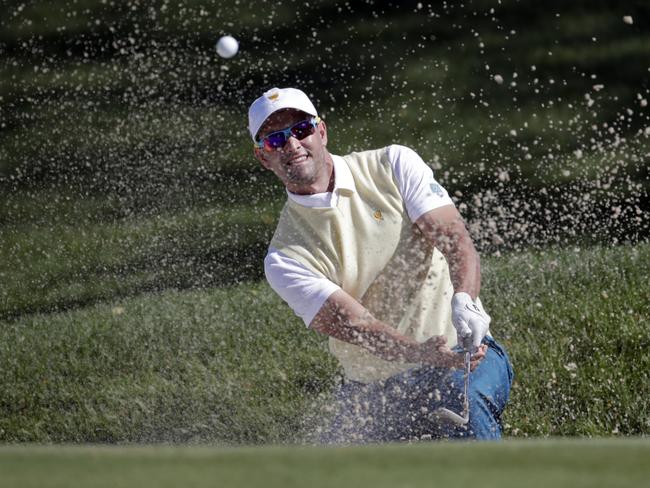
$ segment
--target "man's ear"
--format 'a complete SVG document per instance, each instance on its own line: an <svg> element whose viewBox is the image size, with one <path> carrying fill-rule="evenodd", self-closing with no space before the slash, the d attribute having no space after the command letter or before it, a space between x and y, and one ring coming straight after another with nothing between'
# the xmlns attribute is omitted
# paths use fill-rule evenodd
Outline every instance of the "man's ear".
<svg viewBox="0 0 650 488"><path fill-rule="evenodd" d="M254 147L254 154L255 158L259 161L262 166L267 169L270 169L269 163L266 157L265 152L264 150L258 147Z"/></svg>
<svg viewBox="0 0 650 488"><path fill-rule="evenodd" d="M328 139L327 134L327 127L324 121L322 119L318 125L318 129L324 146L327 146Z"/></svg>

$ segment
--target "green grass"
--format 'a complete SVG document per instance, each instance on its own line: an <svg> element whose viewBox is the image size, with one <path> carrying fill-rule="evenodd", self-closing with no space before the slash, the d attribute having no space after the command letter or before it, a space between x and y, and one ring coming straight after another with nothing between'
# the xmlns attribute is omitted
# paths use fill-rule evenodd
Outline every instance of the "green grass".
<svg viewBox="0 0 650 488"><path fill-rule="evenodd" d="M517 371L511 404L506 416L509 433L529 435L598 435L647 432L650 428L650 411L646 399L650 393L649 359L644 352L650 345L648 322L650 315L650 275L644 263L650 262L650 245L568 250L561 252L525 253L487 262L484 271L483 295L494 321L493 328L509 349Z"/></svg>
<svg viewBox="0 0 650 488"><path fill-rule="evenodd" d="M319 448L279 447L226 449L215 447L0 447L0 469L3 473L2 486L12 486L48 488L85 486L108 487L199 487L203 486L254 487L332 487L341 486L406 487L435 486L462 487L478 483L485 488L538 487L596 488L601 487L636 487L644 485L650 472L647 461L650 451L648 439L613 440L595 439L586 441L562 441L554 440L484 444L457 443L373 446L350 448Z"/></svg>
<svg viewBox="0 0 650 488"><path fill-rule="evenodd" d="M122 300L72 312L37 316L2 324L0 358L4 379L0 384L1 398L0 438L6 441L57 442L107 442L214 441L234 443L281 442L297 438L309 400L313 399L331 383L334 367L317 338L291 319L267 286L243 286L206 292L166 293Z"/></svg>
<svg viewBox="0 0 650 488"><path fill-rule="evenodd" d="M270 238L278 206L260 201L258 206L231 206L226 209L212 208L200 209L104 222L86 218L78 207L66 216L32 222L5 232L0 237L0 274L8 283L0 292L3 299L0 308L0 317L11 317L26 313L69 308L108 298L171 287L180 288L221 285L260 277L259 265L265 250L264 241ZM66 210L67 202L62 198L57 208ZM97 202L89 201L88 208L98 208ZM239 267L232 267L232 259L237 259Z"/></svg>
<svg viewBox="0 0 650 488"><path fill-rule="evenodd" d="M111 283L99 282L105 293L100 303L60 313L26 314L0 323L0 439L11 442L212 442L232 444L253 444L309 441L319 424L315 419L328 407L328 391L339 375L335 362L327 353L321 336L307 330L264 282L201 290L181 290L124 298L111 291ZM647 320L650 315L650 278L645 263L650 262L650 244L636 246L519 253L484 260L483 299L493 318L492 333L506 345L515 366L516 380L504 419L507 436L572 436L640 435L650 433L649 386L650 361L644 352L650 343ZM39 302L36 290L30 299Z"/></svg>

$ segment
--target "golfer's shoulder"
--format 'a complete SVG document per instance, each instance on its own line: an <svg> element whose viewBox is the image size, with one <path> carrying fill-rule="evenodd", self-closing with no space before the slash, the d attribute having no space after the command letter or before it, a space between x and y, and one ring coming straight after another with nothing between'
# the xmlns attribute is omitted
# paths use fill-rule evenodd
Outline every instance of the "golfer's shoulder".
<svg viewBox="0 0 650 488"><path fill-rule="evenodd" d="M366 174L367 176L384 174L388 177L395 177L400 181L402 173L408 173L420 168L425 168L426 164L418 154L418 153L409 147L397 144L392 144L381 148L357 152L353 152L342 157L353 172L354 173Z"/></svg>
<svg viewBox="0 0 650 488"><path fill-rule="evenodd" d="M383 153L388 149L384 146L383 148L371 149L364 150L354 151L342 156L345 160L362 161L368 159L381 158Z"/></svg>
<svg viewBox="0 0 650 488"><path fill-rule="evenodd" d="M342 157L349 163L360 164L366 164L374 162L390 166L394 166L403 161L416 159L421 160L421 158L416 151L409 147L398 144L392 144L387 146L375 149L353 152Z"/></svg>
<svg viewBox="0 0 650 488"><path fill-rule="evenodd" d="M351 169L366 170L387 170L393 165L390 159L389 150L391 146L381 147L381 148L358 151L352 152L343 156L342 157Z"/></svg>
<svg viewBox="0 0 650 488"><path fill-rule="evenodd" d="M418 153L413 149L407 146L402 145L398 144L393 144L386 147L387 156L393 165L397 164L400 161L412 159L421 159Z"/></svg>

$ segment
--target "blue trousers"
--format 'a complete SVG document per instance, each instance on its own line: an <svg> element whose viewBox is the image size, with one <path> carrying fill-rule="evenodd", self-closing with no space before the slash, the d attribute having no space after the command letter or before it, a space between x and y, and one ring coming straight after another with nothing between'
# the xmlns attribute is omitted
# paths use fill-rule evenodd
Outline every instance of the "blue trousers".
<svg viewBox="0 0 650 488"><path fill-rule="evenodd" d="M445 407L460 414L463 404L463 370L425 366L410 370L382 381L366 384L350 381L341 385L335 394L335 412L329 425L323 430L320 441L324 443L352 443L385 442L451 438L458 439L497 440L501 437L501 426L500 417L507 403L513 376L513 371L505 349L489 336L483 342L489 346L486 356L470 375L469 397L470 417L467 426L459 426L438 418L434 413L437 408Z"/></svg>

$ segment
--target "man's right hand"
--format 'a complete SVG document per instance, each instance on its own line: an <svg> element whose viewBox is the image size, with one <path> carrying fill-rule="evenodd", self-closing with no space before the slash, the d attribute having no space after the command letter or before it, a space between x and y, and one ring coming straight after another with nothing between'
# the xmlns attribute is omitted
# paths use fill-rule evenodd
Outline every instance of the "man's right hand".
<svg viewBox="0 0 650 488"><path fill-rule="evenodd" d="M456 368L464 368L464 353L453 352L447 345L447 339L443 336L434 336L423 343L419 345L419 350L420 362L437 367ZM474 370L484 358L487 351L487 345L483 344L478 347L476 352L471 355L471 370Z"/></svg>

